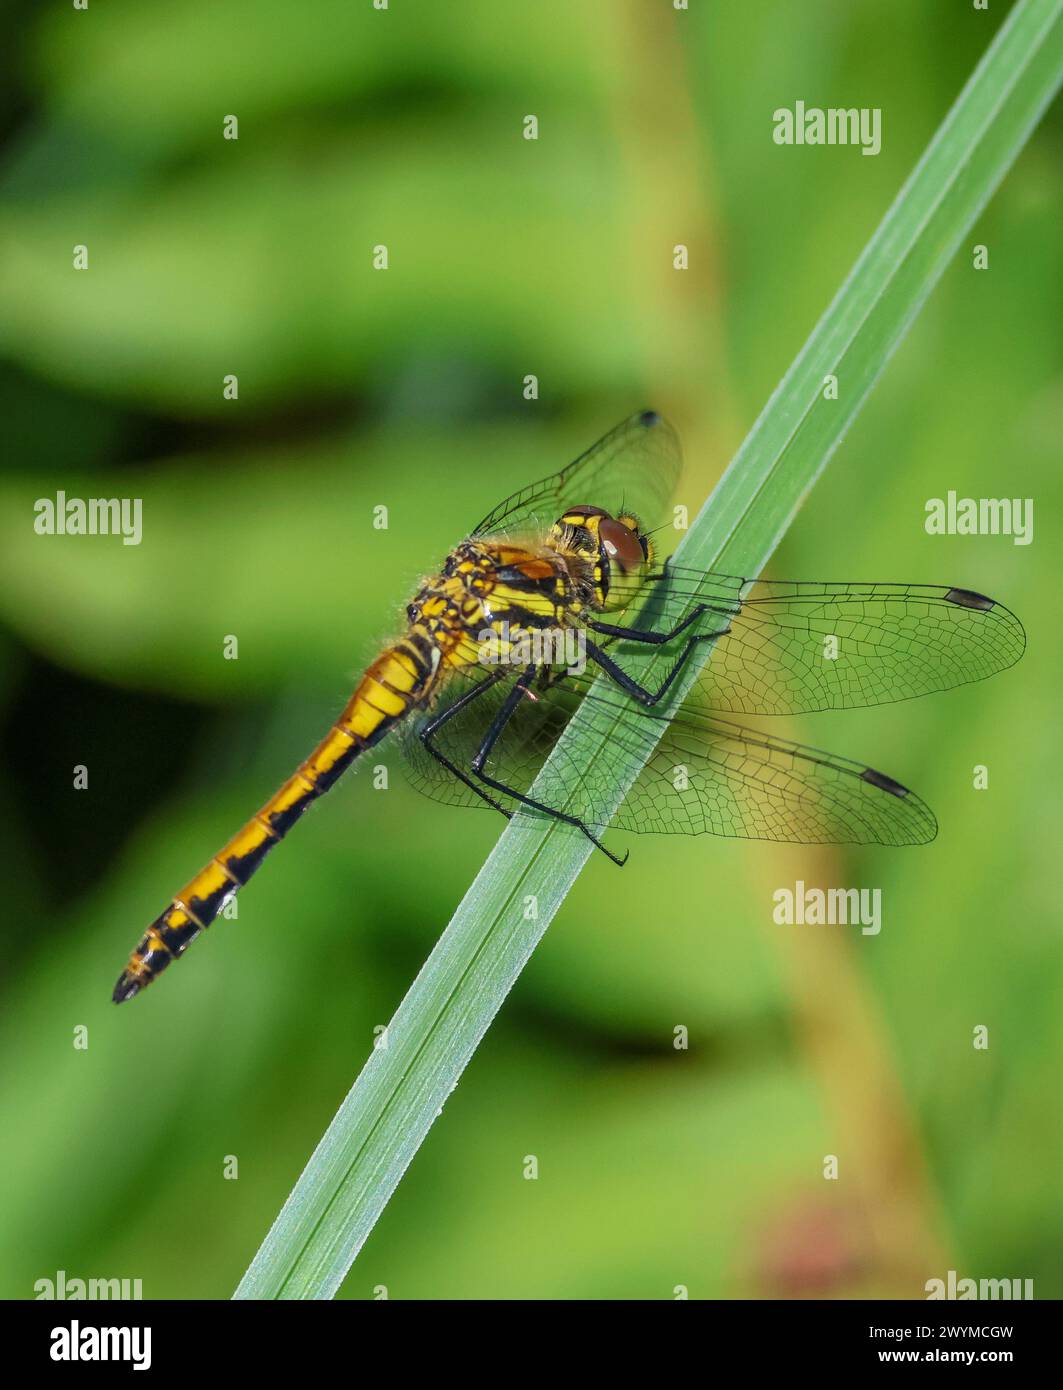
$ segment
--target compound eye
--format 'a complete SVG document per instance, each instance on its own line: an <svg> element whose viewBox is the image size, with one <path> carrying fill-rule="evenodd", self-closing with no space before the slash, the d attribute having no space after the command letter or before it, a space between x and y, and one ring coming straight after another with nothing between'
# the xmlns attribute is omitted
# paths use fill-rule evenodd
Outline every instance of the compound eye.
<svg viewBox="0 0 1063 1390"><path fill-rule="evenodd" d="M406 616L409 623L413 624L419 621L421 614L420 607L415 603L410 603L406 609Z"/></svg>
<svg viewBox="0 0 1063 1390"><path fill-rule="evenodd" d="M645 551L639 535L625 524L612 518L606 517L599 523L599 537L609 561L624 575L637 571L645 562Z"/></svg>

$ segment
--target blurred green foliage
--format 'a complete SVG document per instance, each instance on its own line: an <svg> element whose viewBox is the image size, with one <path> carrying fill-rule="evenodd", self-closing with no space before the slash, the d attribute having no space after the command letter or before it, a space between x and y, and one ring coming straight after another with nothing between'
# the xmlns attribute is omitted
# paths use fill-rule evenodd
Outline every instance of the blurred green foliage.
<svg viewBox="0 0 1063 1390"><path fill-rule="evenodd" d="M24 1298L53 1274L141 1277L146 1297L227 1297L370 1046L498 833L491 817L454 812L359 775L340 785L215 928L156 990L118 1012L108 1001L114 977L144 925L323 732L423 570L503 494L558 465L643 403L672 412L689 446L684 501L698 505L938 123L1002 16L963 8L764 0L745 6L451 4L176 0L156 8L118 1L81 12L20 7L23 40L8 53L0 195L0 393L7 445L0 487L0 554L5 774L0 819L9 857L3 950L1 1295ZM990 270L957 259L777 556L779 576L947 581L997 595L1024 618L1031 649L1015 672L931 701L796 723L785 731L883 767L928 797L942 829L925 851L828 851L691 840L636 840L623 878L604 860L586 870L346 1281L354 1297L629 1297L922 1295L925 1280L946 1273L1034 1279L1037 1297L1063 1295L1063 1143L1058 1104L1063 1008L1055 863L1059 838L1058 452L1063 423L1063 130L1054 110L981 221ZM796 879L883 888L883 934L772 926L771 891ZM883 107L883 153L774 146L771 113L796 101ZM143 544L35 535L33 500L66 493L144 498ZM1035 542L925 535L924 503L952 488L962 495L1035 497ZM691 271L671 270L674 243L691 246ZM521 138L525 114L540 116L539 141ZM375 244L388 244L390 270L372 271ZM526 373L540 376L540 400L521 398ZM820 1176L827 1153L840 1156L839 1182ZM89 246L89 271L70 268L77 243ZM221 659L227 633L240 637L239 661ZM89 766L89 790L71 788L76 763ZM239 401L221 397L227 372L240 379Z"/></svg>

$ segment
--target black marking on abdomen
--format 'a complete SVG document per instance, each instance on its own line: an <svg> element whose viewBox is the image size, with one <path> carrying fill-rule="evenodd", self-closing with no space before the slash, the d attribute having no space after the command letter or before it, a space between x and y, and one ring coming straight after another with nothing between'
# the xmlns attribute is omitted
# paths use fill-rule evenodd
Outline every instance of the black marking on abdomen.
<svg viewBox="0 0 1063 1390"><path fill-rule="evenodd" d="M351 743L350 748L336 759L332 766L315 774L314 779L315 786L319 795L331 788L338 779L347 769L362 750L369 746L368 742L356 737Z"/></svg>
<svg viewBox="0 0 1063 1390"><path fill-rule="evenodd" d="M223 859L219 856L219 862L223 863L226 869L238 882L241 887L245 886L270 851L278 841L279 836L268 834L264 831L264 841L241 857L233 855Z"/></svg>
<svg viewBox="0 0 1063 1390"><path fill-rule="evenodd" d="M236 891L236 886L230 882L225 882L205 897L196 896L189 898L185 905L188 913L200 922L204 927L209 926L217 915L227 898Z"/></svg>
<svg viewBox="0 0 1063 1390"><path fill-rule="evenodd" d="M169 910L157 920L156 924L163 939L170 952L175 958L181 955L209 922L201 923L192 920L179 928L166 925ZM175 900L172 907L179 910L183 905L179 900Z"/></svg>
<svg viewBox="0 0 1063 1390"><path fill-rule="evenodd" d="M299 799L283 810L271 812L268 817L271 828L278 837L284 837L301 817L313 802L321 795L323 790L319 782L313 790L309 790Z"/></svg>
<svg viewBox="0 0 1063 1390"><path fill-rule="evenodd" d="M147 968L149 980L153 979L175 959L177 953L168 947L152 949L149 944L149 939L146 934L135 949L134 954ZM161 930L162 917L153 924ZM199 933L197 928L193 934Z"/></svg>

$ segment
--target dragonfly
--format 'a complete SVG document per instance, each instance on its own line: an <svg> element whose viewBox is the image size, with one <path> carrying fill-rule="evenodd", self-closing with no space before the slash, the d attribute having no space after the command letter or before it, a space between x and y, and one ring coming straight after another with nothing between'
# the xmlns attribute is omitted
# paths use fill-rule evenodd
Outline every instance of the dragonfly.
<svg viewBox="0 0 1063 1390"><path fill-rule="evenodd" d="M513 814L519 808L569 824L619 865L626 861L601 842L607 826L629 831L720 835L781 842L906 846L930 842L938 829L931 809L901 782L873 768L722 717L786 715L872 706L914 698L986 678L1016 663L1026 646L1022 623L1004 605L968 588L905 583L795 582L740 578L658 560L649 521L664 515L681 470L677 432L657 411L643 411L627 419L562 470L513 494L489 513L418 589L405 611L405 630L369 664L342 713L316 748L271 798L177 895L141 936L113 990L116 1003L135 997L190 946L311 806L366 752L395 730L412 785L437 801ZM561 738L576 710L607 746L643 764L618 810L613 757L582 757ZM672 688L705 642L713 647L679 700ZM635 675L630 662L639 651L652 657ZM648 729L653 752L644 762Z"/></svg>

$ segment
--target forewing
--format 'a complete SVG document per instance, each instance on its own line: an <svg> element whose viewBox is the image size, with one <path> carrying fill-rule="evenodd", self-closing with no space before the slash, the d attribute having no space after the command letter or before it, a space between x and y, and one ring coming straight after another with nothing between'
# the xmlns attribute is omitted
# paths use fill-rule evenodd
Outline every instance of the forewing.
<svg viewBox="0 0 1063 1390"><path fill-rule="evenodd" d="M700 602L711 608L695 629L705 633L730 628L718 641L697 685L705 704L724 713L781 714L871 706L914 698L985 678L1016 663L1026 646L1021 621L1003 605L965 589L913 584L752 581L671 566L652 586L653 627L662 630L674 625Z"/></svg>
<svg viewBox="0 0 1063 1390"><path fill-rule="evenodd" d="M513 533L546 529L573 505L596 505L614 514L627 509L645 525L657 524L673 492L681 466L681 450L675 429L656 412L644 411L625 420L564 469L513 494L487 515L471 534L478 536L502 532Z"/></svg>

